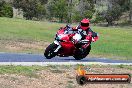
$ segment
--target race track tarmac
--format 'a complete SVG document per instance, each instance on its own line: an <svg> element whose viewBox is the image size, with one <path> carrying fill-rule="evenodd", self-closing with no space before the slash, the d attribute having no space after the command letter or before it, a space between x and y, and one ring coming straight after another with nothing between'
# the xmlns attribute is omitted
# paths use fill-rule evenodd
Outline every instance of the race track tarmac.
<svg viewBox="0 0 132 88"><path fill-rule="evenodd" d="M104 58L88 58L88 57L81 60L76 60L72 57L59 57L57 56L51 59L46 59L43 55L39 54L26 54L10 53L0 53L0 63L13 63L13 62L17 63L21 63L26 62L24 63L28 62L32 63L37 62L46 63L55 62L59 62L57 63L62 62L66 62L70 63L68 62L80 63L78 62L83 63L83 62L86 63L98 63L102 64L100 63L105 64L127 64L132 65L132 61L122 60L116 60Z"/></svg>

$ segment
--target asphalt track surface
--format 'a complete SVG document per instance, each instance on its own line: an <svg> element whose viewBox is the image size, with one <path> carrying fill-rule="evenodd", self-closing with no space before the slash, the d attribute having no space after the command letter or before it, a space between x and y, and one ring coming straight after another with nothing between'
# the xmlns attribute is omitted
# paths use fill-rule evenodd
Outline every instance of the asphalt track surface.
<svg viewBox="0 0 132 88"><path fill-rule="evenodd" d="M33 65L39 65L41 62L41 66L43 63L43 65L50 64L55 64L53 63L62 64L60 63L64 64L68 63L75 64L80 64L78 63L82 64L84 63L87 64L116 64L114 65L119 64L132 65L132 59L131 61L123 60L116 60L104 58L88 58L88 57L81 60L76 60L72 57L59 57L57 56L51 59L46 59L43 55L39 54L22 54L18 53L20 54L16 53L0 53L0 65L5 65L3 64L10 65L11 65L15 63L17 65L22 65L22 63L26 65L26 64ZM38 64L35 64L36 63Z"/></svg>
<svg viewBox="0 0 132 88"><path fill-rule="evenodd" d="M39 54L22 54L18 53L20 54L16 53L0 53L0 64L6 63L10 64L17 63L17 64L19 63L23 64L21 63L29 64L29 62L32 66L35 62L36 63L40 64L39 63L43 64L41 63L46 64L44 63L49 64L58 63L56 64L61 63L75 63L73 64L78 63L82 63L80 64L84 63L87 64L85 63L90 64L88 63L94 64L98 64L96 63L101 64L125 64L132 65L132 61L122 60L116 60L104 58L85 58L81 60L76 60L72 57L59 57L57 56L51 59L46 59L43 55Z"/></svg>

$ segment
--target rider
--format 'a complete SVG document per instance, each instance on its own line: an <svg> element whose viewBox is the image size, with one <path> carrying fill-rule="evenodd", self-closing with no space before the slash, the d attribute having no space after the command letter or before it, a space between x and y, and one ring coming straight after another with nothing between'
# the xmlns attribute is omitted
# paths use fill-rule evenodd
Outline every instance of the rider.
<svg viewBox="0 0 132 88"><path fill-rule="evenodd" d="M76 30L77 31L73 37L72 42L73 40L73 42L77 48L77 49L79 49L75 52L78 54L78 51L79 50L80 52L81 50L84 55L85 58L86 56L90 51L91 49L91 45L88 45L92 42L95 42L98 38L98 37L97 33L92 31L89 25L90 23L89 19L83 18L85 19L81 20L80 24L73 30Z"/></svg>
<svg viewBox="0 0 132 88"><path fill-rule="evenodd" d="M95 42L98 38L98 37L97 33L92 31L89 25L90 23L89 19L85 18L83 20L82 19L80 23L76 28L79 34L81 34L82 38L82 39L86 39L84 37L87 35L92 34L92 42Z"/></svg>
<svg viewBox="0 0 132 88"><path fill-rule="evenodd" d="M75 34L77 35L73 36L74 42L76 45L80 40L84 40L86 37L86 36L91 34L92 38L92 40L90 41L95 42L98 38L98 37L97 33L92 31L89 25L90 23L89 19L83 18L85 19L81 20L80 24L75 28L71 28L70 25L66 25L65 29L66 27L65 34ZM80 36L80 38L78 37L75 36ZM74 39L75 38L77 39Z"/></svg>

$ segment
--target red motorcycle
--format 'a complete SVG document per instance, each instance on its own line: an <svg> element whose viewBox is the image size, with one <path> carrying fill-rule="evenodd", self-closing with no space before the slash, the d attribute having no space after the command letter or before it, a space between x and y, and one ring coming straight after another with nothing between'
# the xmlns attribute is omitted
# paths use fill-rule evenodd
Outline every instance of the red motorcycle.
<svg viewBox="0 0 132 88"><path fill-rule="evenodd" d="M85 38L85 40L80 40L79 39L83 38L79 35L81 34L76 33L76 30L73 30L75 29L69 26L65 26L67 27L60 28L56 34L55 39L55 41L47 47L44 53L44 56L48 59L50 59L56 56L65 57L69 56L73 56L76 60L80 60L86 57L89 53L91 49L92 34L89 33ZM78 40L79 40L77 43L75 43L77 39Z"/></svg>

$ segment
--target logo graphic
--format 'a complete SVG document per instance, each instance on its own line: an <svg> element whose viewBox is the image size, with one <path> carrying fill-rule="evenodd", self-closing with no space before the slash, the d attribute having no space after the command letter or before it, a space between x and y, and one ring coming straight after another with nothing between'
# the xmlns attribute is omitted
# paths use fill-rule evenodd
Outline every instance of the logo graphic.
<svg viewBox="0 0 132 88"><path fill-rule="evenodd" d="M128 74L87 74L85 69L84 71L84 66L79 66L78 71L77 69L77 73L76 80L78 84L83 85L87 83L130 83L131 81L131 76Z"/></svg>

